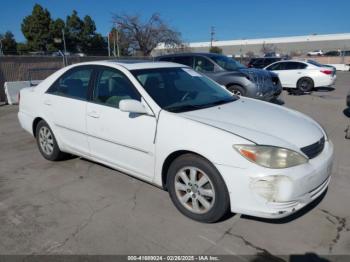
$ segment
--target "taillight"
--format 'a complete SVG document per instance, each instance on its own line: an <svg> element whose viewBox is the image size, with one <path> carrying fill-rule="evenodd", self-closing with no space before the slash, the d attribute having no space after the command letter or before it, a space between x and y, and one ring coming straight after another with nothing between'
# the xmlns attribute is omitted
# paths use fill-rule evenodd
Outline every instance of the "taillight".
<svg viewBox="0 0 350 262"><path fill-rule="evenodd" d="M327 75L331 75L333 72L333 70L321 70L321 72Z"/></svg>

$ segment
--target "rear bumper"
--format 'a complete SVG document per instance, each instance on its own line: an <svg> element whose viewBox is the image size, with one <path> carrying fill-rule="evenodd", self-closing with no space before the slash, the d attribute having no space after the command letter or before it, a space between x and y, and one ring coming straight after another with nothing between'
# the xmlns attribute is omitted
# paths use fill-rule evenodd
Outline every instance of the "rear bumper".
<svg viewBox="0 0 350 262"><path fill-rule="evenodd" d="M21 126L21 127L32 135L34 135L33 132L33 120L34 120L32 116L21 111L19 111L18 114L18 119Z"/></svg>
<svg viewBox="0 0 350 262"><path fill-rule="evenodd" d="M330 181L333 159L333 146L331 142L326 142L324 150L320 155L303 165L285 169L271 169L260 167L254 164L250 168L246 169L236 167L217 165L218 169L225 181L230 195L231 212L236 213L265 218L282 218L291 215L309 204L321 195L327 188Z"/></svg>
<svg viewBox="0 0 350 262"><path fill-rule="evenodd" d="M323 77L316 82L315 83L315 87L329 87L334 85L336 81L337 77L336 75L332 76Z"/></svg>

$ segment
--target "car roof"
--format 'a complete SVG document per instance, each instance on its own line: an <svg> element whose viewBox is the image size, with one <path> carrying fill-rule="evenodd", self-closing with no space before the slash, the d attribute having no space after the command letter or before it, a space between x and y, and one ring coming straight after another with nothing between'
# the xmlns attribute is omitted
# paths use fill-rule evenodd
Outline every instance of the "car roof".
<svg viewBox="0 0 350 262"><path fill-rule="evenodd" d="M181 65L176 63L168 62L155 61L139 60L107 60L105 61L93 61L74 64L74 68L75 66L86 65L98 65L109 66L118 65L123 67L127 69L128 70L151 69L158 68L167 68L182 67L186 67L185 65Z"/></svg>
<svg viewBox="0 0 350 262"><path fill-rule="evenodd" d="M185 53L178 53L163 55L157 57L157 58L166 57L173 57L190 56L203 56L210 57L219 56L223 56L227 57L225 55L213 53L197 52L189 52Z"/></svg>
<svg viewBox="0 0 350 262"><path fill-rule="evenodd" d="M304 60L291 59L289 60L282 60L274 62L276 63L280 63L293 62L304 63L308 63Z"/></svg>

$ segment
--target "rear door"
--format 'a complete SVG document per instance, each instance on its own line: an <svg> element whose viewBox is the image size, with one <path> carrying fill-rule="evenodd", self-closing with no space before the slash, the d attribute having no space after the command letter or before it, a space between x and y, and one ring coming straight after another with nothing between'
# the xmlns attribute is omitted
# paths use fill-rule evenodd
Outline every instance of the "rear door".
<svg viewBox="0 0 350 262"><path fill-rule="evenodd" d="M305 75L305 69L307 66L306 64L299 62L285 62L285 66L283 72L282 72L285 83L285 87L290 87L295 88L297 85L298 80Z"/></svg>
<svg viewBox="0 0 350 262"><path fill-rule="evenodd" d="M88 91L91 84L93 69L91 66L77 66L63 74L48 90L44 95L44 103L52 121L54 126L54 130L58 133L60 140L68 150L79 153L83 155L88 155L89 151L86 133L86 110Z"/></svg>

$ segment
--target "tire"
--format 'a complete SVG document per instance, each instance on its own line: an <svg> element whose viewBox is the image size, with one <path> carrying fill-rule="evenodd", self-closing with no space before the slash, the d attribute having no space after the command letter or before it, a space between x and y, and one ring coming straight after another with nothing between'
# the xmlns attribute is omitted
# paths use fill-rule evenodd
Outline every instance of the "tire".
<svg viewBox="0 0 350 262"><path fill-rule="evenodd" d="M202 222L211 223L216 222L224 217L228 212L230 208L229 195L227 188L221 176L215 167L207 160L199 156L192 154L185 154L174 160L170 166L167 175L167 186L171 200L179 211L186 216L194 220ZM194 173L193 178L191 173Z"/></svg>
<svg viewBox="0 0 350 262"><path fill-rule="evenodd" d="M246 92L244 88L238 85L230 85L227 87L227 91L228 90L235 95L241 96L245 96L246 94Z"/></svg>
<svg viewBox="0 0 350 262"><path fill-rule="evenodd" d="M307 77L302 77L304 78L299 79L297 83L297 89L301 92L306 93L311 92L314 88L314 83L312 79Z"/></svg>
<svg viewBox="0 0 350 262"><path fill-rule="evenodd" d="M51 129L47 123L43 120L41 120L38 124L36 128L36 138L38 147L41 154L45 159L52 161L57 161L62 159L67 156L67 154L60 151L60 150L55 137Z"/></svg>

